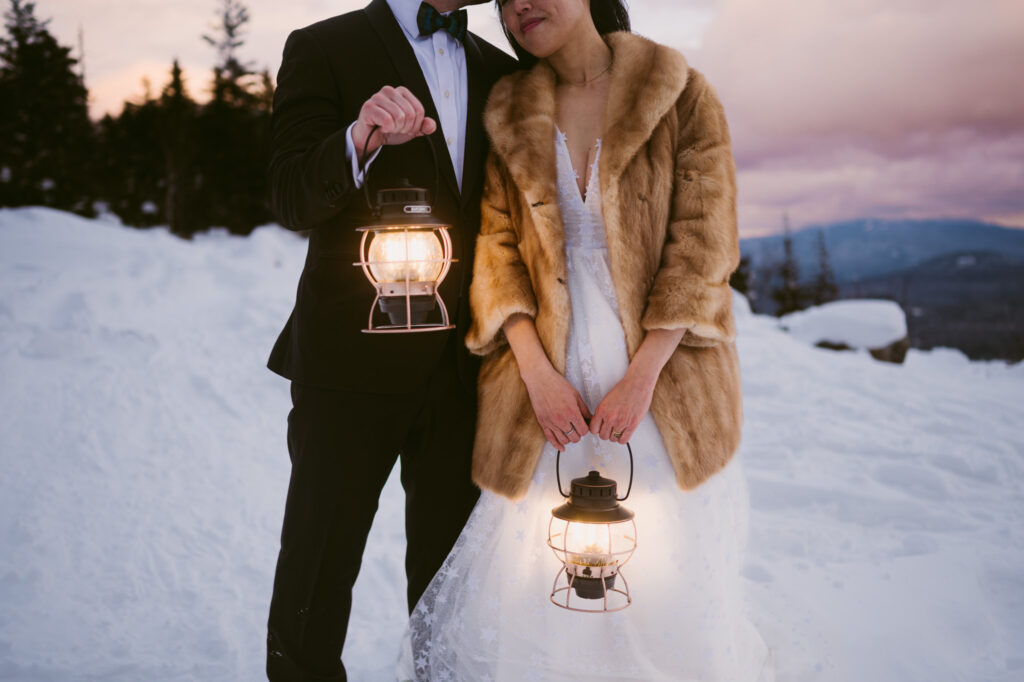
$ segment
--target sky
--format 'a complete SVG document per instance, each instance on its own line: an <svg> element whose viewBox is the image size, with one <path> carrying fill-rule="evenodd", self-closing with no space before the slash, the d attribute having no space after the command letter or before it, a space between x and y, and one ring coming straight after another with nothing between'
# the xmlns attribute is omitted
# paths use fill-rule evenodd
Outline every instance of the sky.
<svg viewBox="0 0 1024 682"><path fill-rule="evenodd" d="M892 218L964 217L1024 228L1024 89L1019 85L1024 68L1024 3L1020 0L682 0L633 0L629 7L635 32L676 48L711 82L726 108L738 173L740 232L746 238L780 231L785 213L793 228L863 217ZM154 93L164 85L172 58L180 58L193 96L203 99L215 53L200 37L216 21L217 0L36 0L36 15L53 20L49 26L62 43L77 46L80 26L84 37L85 69L93 116L119 112L123 101L142 98L146 76ZM284 42L290 30L365 5L361 0L248 0L251 19L241 56L276 75ZM470 28L507 50L492 4L470 7Z"/></svg>

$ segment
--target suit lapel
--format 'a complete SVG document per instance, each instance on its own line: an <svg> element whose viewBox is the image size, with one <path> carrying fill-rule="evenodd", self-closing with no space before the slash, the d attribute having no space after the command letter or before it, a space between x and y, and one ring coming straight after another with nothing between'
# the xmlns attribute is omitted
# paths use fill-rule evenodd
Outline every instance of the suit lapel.
<svg viewBox="0 0 1024 682"><path fill-rule="evenodd" d="M472 34L467 32L464 44L466 60L468 85L467 117L465 155L463 166L463 176L462 199L464 204L470 197L479 195L478 190L482 175L480 171L484 146L484 132L482 124L483 109L488 95L487 81L484 70L485 67L481 51Z"/></svg>
<svg viewBox="0 0 1024 682"><path fill-rule="evenodd" d="M461 197L450 156L448 152L436 107L415 54L404 32L388 6L386 0L374 0L364 9L371 24L381 40L404 86L410 90L423 105L426 113L438 123L437 131L430 136L433 146L439 171L455 197Z"/></svg>

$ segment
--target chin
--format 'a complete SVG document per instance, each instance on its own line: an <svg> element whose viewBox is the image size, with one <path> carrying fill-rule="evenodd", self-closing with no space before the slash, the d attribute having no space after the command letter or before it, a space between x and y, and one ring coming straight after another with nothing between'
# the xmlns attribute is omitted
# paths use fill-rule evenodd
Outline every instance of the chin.
<svg viewBox="0 0 1024 682"><path fill-rule="evenodd" d="M516 38L517 41L522 48L538 59L544 59L557 51L558 46L547 44L547 41L532 40Z"/></svg>

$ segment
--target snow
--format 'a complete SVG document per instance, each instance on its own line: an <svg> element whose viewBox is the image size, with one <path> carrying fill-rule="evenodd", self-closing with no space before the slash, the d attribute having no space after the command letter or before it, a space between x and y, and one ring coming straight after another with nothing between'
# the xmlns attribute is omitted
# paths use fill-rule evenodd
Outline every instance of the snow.
<svg viewBox="0 0 1024 682"><path fill-rule="evenodd" d="M779 318L779 325L794 337L810 345L823 341L846 344L852 348L876 349L885 347L908 336L905 314L898 304L890 300L860 299L847 299L830 302L784 315Z"/></svg>
<svg viewBox="0 0 1024 682"><path fill-rule="evenodd" d="M289 468L285 436L289 398L287 382L265 369L266 355L291 309L306 242L276 226L261 227L248 239L213 231L186 243L161 228L138 230L40 208L0 210L0 680L261 680L266 620ZM735 293L744 396L743 458L749 477L753 509L746 575L752 615L775 654L779 682L933 682L958 680L1007 682L1024 679L1024 442L1020 425L1024 391L1024 365L970 361L956 350L909 351L904 365L876 362L862 349L842 354L814 347L779 329L775 318L752 314ZM404 623L403 498L394 474L384 493L358 582L345 658L352 680L388 680Z"/></svg>
<svg viewBox="0 0 1024 682"><path fill-rule="evenodd" d="M745 321L752 316L753 312L748 298L734 289L732 290L733 314L734 318L738 321L742 319Z"/></svg>

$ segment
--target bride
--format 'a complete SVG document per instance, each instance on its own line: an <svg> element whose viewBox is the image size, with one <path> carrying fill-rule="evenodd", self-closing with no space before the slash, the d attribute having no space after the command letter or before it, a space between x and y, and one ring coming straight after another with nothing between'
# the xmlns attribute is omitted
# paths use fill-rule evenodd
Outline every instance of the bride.
<svg viewBox="0 0 1024 682"><path fill-rule="evenodd" d="M739 444L743 411L729 276L739 263L734 162L724 112L712 86L677 52L629 32L629 17L619 0L498 0L504 29L527 69L507 76L494 87L484 114L491 143L470 296L474 322L465 342L482 360L473 478L483 491L467 525L411 616L398 666L398 679L466 682L576 679L765 682L774 678L769 650L744 611L740 575L748 530L749 498L741 462L734 454ZM551 604L552 585L566 570L546 546L552 509L564 502L556 481L556 450L563 484L594 470L618 482L620 497L635 474L627 506L635 512L638 545L620 573L633 603L619 611L586 615ZM588 600L583 608L600 608L604 600Z"/></svg>

